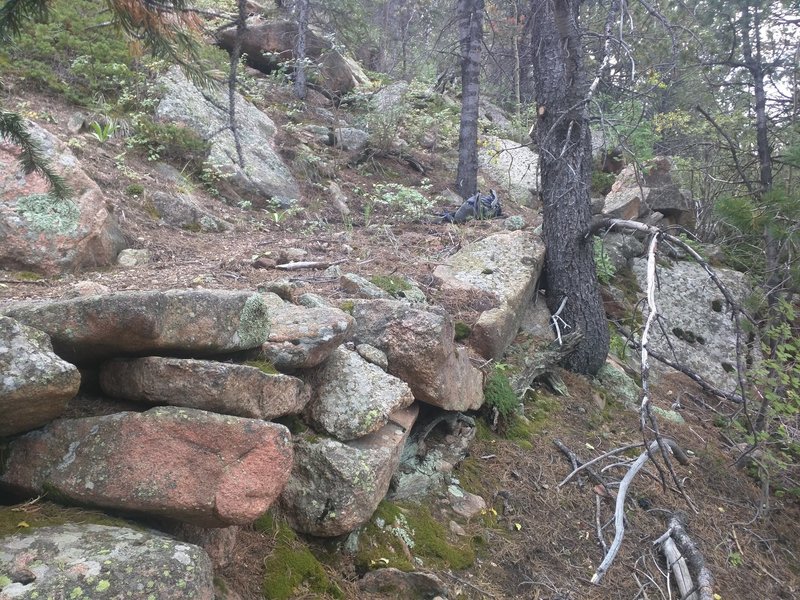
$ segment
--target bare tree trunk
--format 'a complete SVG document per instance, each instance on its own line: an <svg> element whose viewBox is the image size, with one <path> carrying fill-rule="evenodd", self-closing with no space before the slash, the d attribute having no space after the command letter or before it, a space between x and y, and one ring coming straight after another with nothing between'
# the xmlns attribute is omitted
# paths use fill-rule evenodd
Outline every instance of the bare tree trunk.
<svg viewBox="0 0 800 600"><path fill-rule="evenodd" d="M481 51L483 37L482 22L484 7L484 0L458 0L458 11L461 58L462 102L459 138L459 159L456 183L456 188L462 197L466 198L476 193L478 164L477 149L477 133L479 106L479 86Z"/></svg>
<svg viewBox="0 0 800 600"><path fill-rule="evenodd" d="M246 0L238 0L238 11L236 23L236 35L230 55L228 87L228 98L229 102L228 113L229 120L228 126L233 136L239 167L245 169L245 162L235 112L235 99L239 62L241 55L242 40L247 28L246 20L247 16Z"/></svg>
<svg viewBox="0 0 800 600"><path fill-rule="evenodd" d="M306 98L307 90L306 63L306 32L308 27L309 15L309 6L310 0L297 0L296 8L297 16L298 33L295 41L294 56L295 60L294 85L294 92L296 97L301 100Z"/></svg>
<svg viewBox="0 0 800 600"><path fill-rule="evenodd" d="M536 0L532 20L532 47L537 49L533 61L538 118L534 135L540 155L541 191L544 217L543 230L547 251L545 269L548 307L554 312L566 300L561 316L572 329L583 331L584 339L575 351L567 357L564 364L569 370L594 375L605 362L609 346L608 326L598 288L591 239L583 239L591 221L589 190L591 163L591 146L587 102L590 87L584 68L578 18L580 0Z"/></svg>

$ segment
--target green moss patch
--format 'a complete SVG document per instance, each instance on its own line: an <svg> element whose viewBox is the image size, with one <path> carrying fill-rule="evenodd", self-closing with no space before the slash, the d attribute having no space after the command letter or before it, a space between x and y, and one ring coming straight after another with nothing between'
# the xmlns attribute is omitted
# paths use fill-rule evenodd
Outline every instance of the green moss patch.
<svg viewBox="0 0 800 600"><path fill-rule="evenodd" d="M263 597L268 600L284 600L297 597L308 593L314 597L343 598L344 594L338 586L330 580L322 564L311 551L286 524L278 521L268 512L255 523L256 529L275 538L275 545L271 553L264 561L266 571L263 586Z"/></svg>
<svg viewBox="0 0 800 600"><path fill-rule="evenodd" d="M457 321L454 323L455 335L455 341L462 341L466 339L470 336L472 331L469 325L461 321Z"/></svg>
<svg viewBox="0 0 800 600"><path fill-rule="evenodd" d="M508 422L510 421L520 405L519 399L512 388L507 375L496 367L493 372L488 377L484 392L485 398L485 406L490 410L495 409L499 415L501 420Z"/></svg>
<svg viewBox="0 0 800 600"><path fill-rule="evenodd" d="M112 517L100 511L71 507L64 507L51 502L44 501L33 504L24 504L9 506L0 506L0 538L23 532L33 528L62 525L68 523L88 523L119 527L138 528L136 524L117 518Z"/></svg>
<svg viewBox="0 0 800 600"><path fill-rule="evenodd" d="M271 361L256 359L258 360L250 360L243 363L244 365L256 368L266 374L275 375L280 373Z"/></svg>
<svg viewBox="0 0 800 600"><path fill-rule="evenodd" d="M446 527L433 517L428 507L419 505L399 505L384 501L380 505L360 536L358 550L356 557L356 568L363 572L379 568L391 567L406 571L414 570L418 559L427 569L448 569L461 570L471 566L475 559L475 550L471 540L460 540L451 542Z"/></svg>
<svg viewBox="0 0 800 600"><path fill-rule="evenodd" d="M410 283L402 277L377 275L370 278L370 282L393 296L398 296L400 292L410 290L412 287Z"/></svg>

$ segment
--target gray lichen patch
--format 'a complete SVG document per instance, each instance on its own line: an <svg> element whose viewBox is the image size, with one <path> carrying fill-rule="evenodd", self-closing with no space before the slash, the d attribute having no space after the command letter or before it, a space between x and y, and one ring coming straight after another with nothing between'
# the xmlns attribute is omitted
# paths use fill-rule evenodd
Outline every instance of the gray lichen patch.
<svg viewBox="0 0 800 600"><path fill-rule="evenodd" d="M17 199L17 212L28 222L31 229L42 232L63 235L73 234L78 228L80 217L80 211L76 204L70 200L62 199L57 199L50 194L33 194Z"/></svg>
<svg viewBox="0 0 800 600"><path fill-rule="evenodd" d="M253 294L246 301L240 315L239 324L236 335L243 347L254 347L258 346L266 341L269 335L270 327L270 322L267 304L261 294Z"/></svg>

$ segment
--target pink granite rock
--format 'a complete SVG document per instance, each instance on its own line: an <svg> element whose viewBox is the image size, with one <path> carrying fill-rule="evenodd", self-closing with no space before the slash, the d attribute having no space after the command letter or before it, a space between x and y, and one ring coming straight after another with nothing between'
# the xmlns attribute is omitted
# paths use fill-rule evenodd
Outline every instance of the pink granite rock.
<svg viewBox="0 0 800 600"><path fill-rule="evenodd" d="M49 195L50 187L39 173L24 174L19 163L20 149L9 143L0 143L0 268L40 272L48 275L112 264L117 254L124 246L124 240L115 217L109 212L102 192L96 183L89 178L67 146L40 126L28 121L28 130L56 171L61 174L72 191L70 200L56 201Z"/></svg>
<svg viewBox="0 0 800 600"><path fill-rule="evenodd" d="M192 409L161 407L142 413L124 412L106 416L56 421L45 428L25 435L10 443L0 483L22 493L37 495L47 491L72 503L157 515L205 527L220 527L250 523L266 511L283 489L292 468L292 447L289 431L283 426L258 420L226 416Z"/></svg>

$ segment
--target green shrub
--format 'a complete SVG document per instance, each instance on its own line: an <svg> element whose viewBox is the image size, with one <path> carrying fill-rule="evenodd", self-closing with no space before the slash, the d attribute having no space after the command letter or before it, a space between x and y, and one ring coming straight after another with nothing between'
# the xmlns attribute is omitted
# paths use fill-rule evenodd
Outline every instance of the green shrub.
<svg viewBox="0 0 800 600"><path fill-rule="evenodd" d="M98 3L90 0L55 0L49 3L49 18L43 22L26 24L20 36L16 37L13 44L0 47L0 72L14 74L42 87L62 94L75 103L88 106L95 105L98 98L116 97L120 90L131 83L136 63L130 52L125 38L102 24L108 20L108 12L98 11Z"/></svg>
<svg viewBox="0 0 800 600"><path fill-rule="evenodd" d="M604 247L602 238L595 236L593 242L594 259L597 277L599 282L605 285L609 284L616 273L616 269Z"/></svg>

